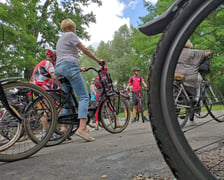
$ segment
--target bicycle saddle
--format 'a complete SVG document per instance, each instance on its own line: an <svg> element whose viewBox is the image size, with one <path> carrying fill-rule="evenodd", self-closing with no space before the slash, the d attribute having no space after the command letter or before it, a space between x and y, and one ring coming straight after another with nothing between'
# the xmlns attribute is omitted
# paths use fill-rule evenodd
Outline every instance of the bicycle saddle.
<svg viewBox="0 0 224 180"><path fill-rule="evenodd" d="M70 84L69 80L65 77L64 76L60 76L56 78L58 79L57 80L61 83L63 83Z"/></svg>
<svg viewBox="0 0 224 180"><path fill-rule="evenodd" d="M158 17L150 21L146 24L140 27L139 28L140 31L145 34L149 36L152 35L158 34L162 32L171 21L173 18L178 9L183 5L186 0L178 0L172 4L165 12Z"/></svg>
<svg viewBox="0 0 224 180"><path fill-rule="evenodd" d="M13 81L17 81L23 79L22 77L11 77L9 78L1 79L0 82L2 84L6 83L10 81L10 82Z"/></svg>

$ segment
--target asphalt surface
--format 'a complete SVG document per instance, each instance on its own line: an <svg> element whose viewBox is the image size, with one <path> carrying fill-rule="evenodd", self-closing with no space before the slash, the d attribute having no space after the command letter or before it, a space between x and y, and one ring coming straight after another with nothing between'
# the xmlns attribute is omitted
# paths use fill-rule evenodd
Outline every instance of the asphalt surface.
<svg viewBox="0 0 224 180"><path fill-rule="evenodd" d="M44 148L30 158L10 163L0 162L0 179L3 180L60 180L68 179L81 180L96 180L100 179L115 180L134 180L147 178L148 179L169 179L174 179L170 171L162 157L154 139L151 128L150 123L137 122L133 124L129 124L126 130L119 134L111 134L102 129L96 131L91 128L91 135L96 138L96 142L86 142L75 135L73 136L71 141L67 141L60 145Z"/></svg>

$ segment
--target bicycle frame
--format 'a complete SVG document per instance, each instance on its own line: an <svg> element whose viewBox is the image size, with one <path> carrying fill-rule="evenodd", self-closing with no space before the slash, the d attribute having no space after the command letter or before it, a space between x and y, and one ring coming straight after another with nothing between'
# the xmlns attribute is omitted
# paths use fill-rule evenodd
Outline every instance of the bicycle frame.
<svg viewBox="0 0 224 180"><path fill-rule="evenodd" d="M119 105L117 110L115 110L113 105L109 97L112 95L116 94L119 95L120 93L119 91L115 91L113 87L112 80L110 76L110 74L106 73L106 78L107 76L108 83L110 83L110 86L111 90L107 90L107 88L106 88L103 80L101 74L102 70L104 70L104 66L102 66L102 69L98 70L94 68L91 67L86 69L86 71L92 70L98 73L100 84L101 82L102 87L102 91L100 93L99 99L97 101L97 105L94 111L95 112L96 112L98 105L99 107L101 103L102 103L105 98L109 100L110 104L110 107L114 108L112 110L112 111L119 112L119 107L120 109Z"/></svg>
<svg viewBox="0 0 224 180"><path fill-rule="evenodd" d="M60 95L60 106L57 108L61 109L65 104L65 106L69 106L68 108L72 110L75 108L79 109L78 108L78 102L75 96L72 88L70 84L67 79L65 79L64 77L60 79L59 80L61 84L66 83L66 86L67 84L69 90L68 91L67 93L64 93L64 91L59 89L57 90L47 90L53 97L54 95L54 93L59 93ZM71 97L73 102L70 102L70 97ZM62 95L63 97L63 98L61 97Z"/></svg>

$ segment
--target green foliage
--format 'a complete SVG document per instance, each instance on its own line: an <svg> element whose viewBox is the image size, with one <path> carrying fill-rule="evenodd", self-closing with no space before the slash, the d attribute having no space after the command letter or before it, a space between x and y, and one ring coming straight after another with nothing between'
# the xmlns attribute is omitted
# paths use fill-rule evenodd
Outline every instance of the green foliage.
<svg viewBox="0 0 224 180"><path fill-rule="evenodd" d="M16 74L8 74L13 71L13 66L17 67L18 69L25 68L31 71L39 61L45 58L45 53L47 48L55 48L59 33L60 33L60 22L67 17L73 19L77 27L77 32L82 39L89 39L89 35L86 31L85 27L90 23L95 23L95 17L93 13L85 14L82 10L81 5L86 6L91 3L96 3L101 6L101 0L78 0L80 1L72 0L68 1L48 0L9 0L4 3L0 3L0 48L1 52L0 59L1 65L0 72L6 71L8 76L13 76Z"/></svg>
<svg viewBox="0 0 224 180"><path fill-rule="evenodd" d="M60 33L60 22L66 18L70 18L75 21L77 28L77 34L83 39L89 39L90 35L87 33L85 28L91 23L95 23L95 18L94 13L84 14L80 5L87 6L91 3L96 3L100 6L102 4L101 0L72 0L68 1L50 0L8 0L7 3L0 3L0 63L0 72L7 72L7 76L13 76L17 74L9 74L13 69L17 69L25 68L31 71L39 61L45 58L46 48L50 47L54 49ZM154 36L147 36L143 34L136 28L123 25L114 34L113 40L106 42L102 41L96 49L88 47L99 59L106 59L108 68L113 80L119 85L128 82L128 78L133 75L132 67L137 66L141 69L140 74L146 79L148 75L148 67L152 56L159 41L161 34ZM224 92L223 84L219 82L224 82L224 28L223 22L224 16L223 6L221 6L216 10L197 28L195 32L190 38L195 48L202 49L209 49L212 51L211 62L211 72L209 76L214 83L219 84L219 89ZM145 6L149 13L144 17L139 17L140 21L139 26L144 24L162 14L175 0L159 0L155 6L145 0ZM86 67L92 67L99 68L98 64L87 57L80 55L80 65ZM88 87L90 82L97 74L89 71L83 74ZM2 78L3 74L0 74L0 78Z"/></svg>

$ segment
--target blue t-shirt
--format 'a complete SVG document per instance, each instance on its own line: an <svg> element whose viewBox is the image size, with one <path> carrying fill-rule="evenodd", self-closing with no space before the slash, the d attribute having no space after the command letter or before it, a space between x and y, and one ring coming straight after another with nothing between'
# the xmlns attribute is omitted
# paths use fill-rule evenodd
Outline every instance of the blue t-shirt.
<svg viewBox="0 0 224 180"><path fill-rule="evenodd" d="M91 87L93 87L96 93L97 91L97 89L95 85L93 84L92 83L90 89L91 99L89 100L94 101L96 101L96 95L92 92Z"/></svg>

